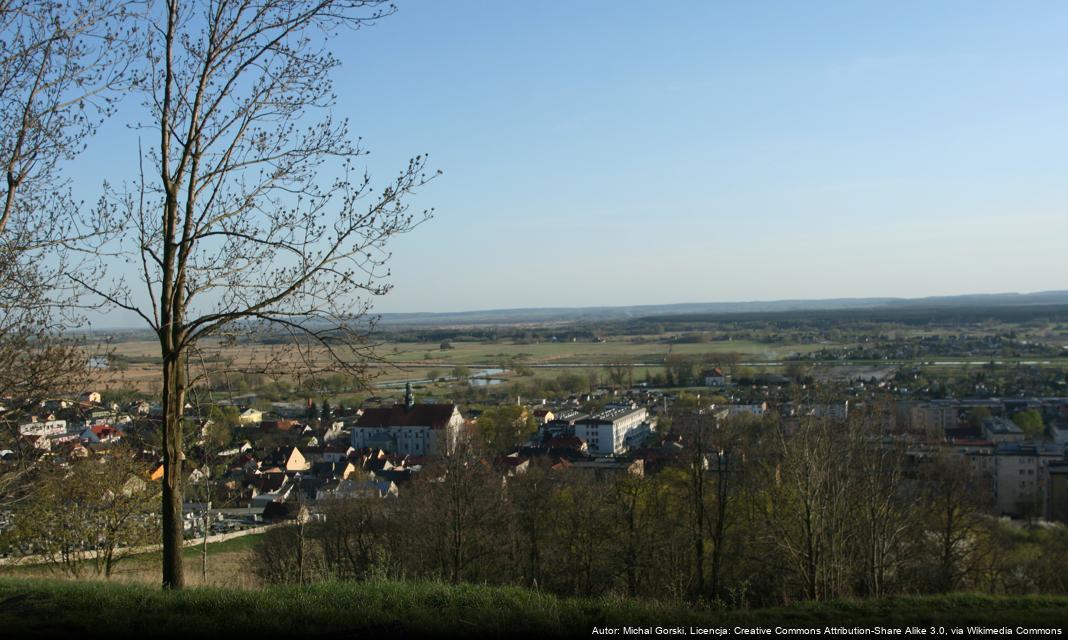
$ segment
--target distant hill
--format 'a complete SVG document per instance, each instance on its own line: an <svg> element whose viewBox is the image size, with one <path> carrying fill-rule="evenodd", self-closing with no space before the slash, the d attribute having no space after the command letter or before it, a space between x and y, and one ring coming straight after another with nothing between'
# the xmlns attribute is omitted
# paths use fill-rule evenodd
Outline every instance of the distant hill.
<svg viewBox="0 0 1068 640"><path fill-rule="evenodd" d="M835 299L734 302L684 303L662 305L604 306L600 307L501 309L439 313L387 313L381 315L381 325L386 326L447 326L452 325L561 323L587 321L607 321L681 315L740 314L746 313L864 309L950 308L1002 307L1068 304L1068 291L1047 291L1026 294L1012 293L979 294L917 298L839 298Z"/></svg>

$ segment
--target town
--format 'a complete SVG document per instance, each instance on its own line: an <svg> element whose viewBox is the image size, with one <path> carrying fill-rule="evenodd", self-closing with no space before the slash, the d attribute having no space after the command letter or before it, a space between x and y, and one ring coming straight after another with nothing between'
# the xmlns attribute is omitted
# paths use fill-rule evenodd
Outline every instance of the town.
<svg viewBox="0 0 1068 640"><path fill-rule="evenodd" d="M1068 393L1062 363L1063 334L1050 330L1061 316L1038 312L1027 330L1010 323L992 334L1029 333L1019 353L1005 350L1005 337L989 339L990 328L957 324L934 313L918 349L895 359L857 355L857 346L795 336L760 340L741 319L724 315L702 329L718 336L719 322L754 340L725 342L749 351L722 352L722 338L681 341L669 331L659 337L618 332L560 342L560 327L513 337L471 338L472 327L404 329L393 351L395 363L380 371L369 392L338 375L304 383L303 388L253 377L253 384L218 383L186 403L185 503L183 510L186 545L209 545L241 535L259 542L244 566L247 583L306 582L339 576L412 575L538 585L561 593L627 593L663 597L672 593L733 593L752 605L778 602L776 591L796 598L967 588L1009 592L1040 587L1006 580L1018 552L1060 535L1068 521ZM18 567L21 557L62 572L83 573L90 564L109 574L151 542L157 495L150 488L163 474L158 399L131 387L42 401L20 418L3 445L3 474L33 467L19 482L32 483L51 468L77 469L95 462L124 469L146 499L124 504L130 525L103 540L97 527L84 535L60 537L43 525L32 500L3 510L4 563ZM827 510L818 520L852 516L840 509L863 509L867 493L851 505L823 503L827 491L884 492L881 519L895 517L900 530L882 533L880 561L833 582L820 558L805 554L791 559L791 545L801 543L787 509L805 499ZM499 356L494 363L449 366L483 348L545 354L556 366L534 357ZM826 473L787 490L775 479L818 462ZM681 548L695 543L701 556L656 558L673 539L660 528L672 526ZM765 586L747 554L783 555ZM110 388L130 373L128 366L98 366L93 371ZM940 544L906 536L941 523L952 531ZM417 531L398 532L395 528L456 509L449 524L422 522ZM829 530L819 534L849 548L865 533ZM561 347L588 361L599 351L604 364L567 366ZM744 540L742 532L781 527L780 538ZM902 339L878 334L857 340L863 350ZM1000 349L998 365L971 351L977 343ZM987 545L1007 545L998 559L1004 566L986 565ZM963 367L947 368L932 359L971 358ZM1045 366L1026 363L1037 349L1053 360ZM627 527L612 512L633 501ZM772 499L774 509L753 513L754 503ZM573 565L547 562L544 554L569 557ZM708 347L704 353L674 349L685 344ZM67 473L68 485L92 477ZM575 548L584 535L594 547Z"/></svg>

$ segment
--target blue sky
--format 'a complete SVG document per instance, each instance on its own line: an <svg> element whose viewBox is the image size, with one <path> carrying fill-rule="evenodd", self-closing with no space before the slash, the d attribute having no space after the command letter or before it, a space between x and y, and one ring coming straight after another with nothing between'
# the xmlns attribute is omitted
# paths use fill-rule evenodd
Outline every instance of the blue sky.
<svg viewBox="0 0 1068 640"><path fill-rule="evenodd" d="M384 182L412 155L426 152L444 175L420 192L413 206L437 208L435 219L392 244L394 291L376 303L377 311L444 311L485 308L646 304L797 298L933 295L1068 288L1068 38L1068 4L956 2L558 2L401 0L398 13L367 29L339 36L335 50L345 63L337 79L337 115L349 117L371 152L367 167ZM131 175L132 162L115 173Z"/></svg>

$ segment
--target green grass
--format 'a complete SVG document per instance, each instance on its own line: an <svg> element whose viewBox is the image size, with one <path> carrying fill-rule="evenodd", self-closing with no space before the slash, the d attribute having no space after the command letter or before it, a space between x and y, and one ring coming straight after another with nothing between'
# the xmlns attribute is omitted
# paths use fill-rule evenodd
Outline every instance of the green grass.
<svg viewBox="0 0 1068 640"><path fill-rule="evenodd" d="M255 547L262 538L263 533L255 533L239 537L220 542L209 542L208 547L208 554L230 553L249 550ZM200 543L183 549L183 555L187 557L191 556L200 557L203 547Z"/></svg>
<svg viewBox="0 0 1068 640"><path fill-rule="evenodd" d="M274 587L260 591L203 588L167 593L154 588L98 582L73 582L0 578L0 629L15 634L142 636L150 630L155 637L162 629L184 637L268 634L331 634L353 636L471 634L497 636L530 635L589 635L593 627L656 626L708 627L759 626L953 626L977 625L990 626L1064 627L1068 621L1068 596L999 597L963 594L935 597L902 597L871 601L842 601L804 604L776 609L731 611L651 601L610 598L561 598L525 589L417 582L329 583L302 588Z"/></svg>
<svg viewBox="0 0 1068 640"><path fill-rule="evenodd" d="M216 555L243 552L253 549L262 538L263 533L254 533L245 536L234 538L220 542L208 542L208 553L209 557ZM203 552L203 545L198 541L195 545L183 547L182 554L185 559L200 558ZM130 557L129 560L147 560L155 563L160 561L161 552L153 552Z"/></svg>

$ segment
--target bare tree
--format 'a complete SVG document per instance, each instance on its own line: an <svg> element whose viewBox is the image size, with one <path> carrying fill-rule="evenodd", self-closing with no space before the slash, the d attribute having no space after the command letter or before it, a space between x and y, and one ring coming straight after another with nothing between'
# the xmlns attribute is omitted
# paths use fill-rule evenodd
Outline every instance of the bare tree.
<svg viewBox="0 0 1068 640"><path fill-rule="evenodd" d="M372 575L380 558L380 550L383 546L386 512L386 501L382 499L365 499L340 497L320 501L319 511L324 514L324 521L317 525L317 538L322 551L325 565L337 580L350 579L366 579Z"/></svg>
<svg viewBox="0 0 1068 640"><path fill-rule="evenodd" d="M747 420L718 418L701 398L683 397L673 408L671 430L681 438L685 453L679 460L680 479L685 488L679 504L684 512L692 553L690 598L721 597L723 573L728 558L725 552L737 515L735 511L740 493L746 433L757 433L758 427Z"/></svg>
<svg viewBox="0 0 1068 640"><path fill-rule="evenodd" d="M413 495L407 502L416 517L406 525L414 530L413 555L422 555L427 562L426 568L441 579L456 582L485 580L499 566L507 545L505 498L501 478L462 445L442 461L440 467L433 471L423 470L420 475L437 476L424 479L416 486L405 487Z"/></svg>
<svg viewBox="0 0 1068 640"><path fill-rule="evenodd" d="M380 0L212 0L198 3L164 0L150 4L145 95L156 145L143 154L141 180L112 198L109 205L132 221L124 255L140 268L140 283L120 282L117 292L107 292L91 282L79 281L115 305L141 317L157 334L162 358L164 451L163 524L163 584L169 588L181 588L183 415L187 392L198 381L186 369L191 349L208 345L207 338L251 332L285 335L295 354L286 366L314 369L329 365L360 374L367 355L370 298L388 292L385 242L428 218L431 212L412 215L402 198L427 181L425 156L416 156L385 189L374 191L366 173L358 173L354 163L367 152L350 138L347 124L328 115L334 101L330 74L340 63L325 47L336 32L366 26L395 10Z"/></svg>
<svg viewBox="0 0 1068 640"><path fill-rule="evenodd" d="M633 363L613 362L605 365L605 370L609 380L615 388L621 387L625 384L632 384L633 376Z"/></svg>
<svg viewBox="0 0 1068 640"><path fill-rule="evenodd" d="M893 410L892 406L878 405L870 411L853 415L850 426L857 432L864 426L868 441L856 448L849 471L855 491L853 512L856 531L860 571L859 586L864 596L882 597L903 581L902 577L915 562L917 541L923 537L915 485L907 481L907 449L902 442L882 437L879 428L886 422L886 412Z"/></svg>
<svg viewBox="0 0 1068 640"><path fill-rule="evenodd" d="M765 507L765 518L771 543L784 555L805 599L818 600L839 595L842 582L840 566L846 557L847 538L851 529L847 522L850 517L847 498L850 484L846 472L852 451L833 425L822 419L804 416L795 434L789 437L780 425L775 439L778 455L769 464L769 499Z"/></svg>
<svg viewBox="0 0 1068 640"><path fill-rule="evenodd" d="M615 538L622 566L622 573L626 583L626 594L631 597L639 596L656 562L656 555L660 550L658 524L666 520L664 506L666 495L665 484L654 476L647 478L628 474L615 481L612 487L612 497L611 504L613 519L611 530Z"/></svg>
<svg viewBox="0 0 1068 640"><path fill-rule="evenodd" d="M983 481L965 459L945 452L927 463L921 474L925 494L923 502L930 542L929 565L932 569L932 587L939 592L948 592L958 589L976 568L981 560L982 545L977 543L983 532L982 506L986 506L982 497L990 493L983 486Z"/></svg>
<svg viewBox="0 0 1068 640"><path fill-rule="evenodd" d="M549 521L545 514L551 509L554 490L553 481L548 466L544 462L535 459L530 462L528 472L509 479L507 486L516 541L516 574L524 585L537 587L544 582L543 569L545 549L548 545L549 529Z"/></svg>
<svg viewBox="0 0 1068 640"><path fill-rule="evenodd" d="M682 437L686 451L683 476L686 486L684 510L692 549L691 589L690 596L694 598L704 597L706 588L706 554L708 543L707 537L709 478L709 457L714 450L712 433L718 421L696 402L679 401L673 409L672 430Z"/></svg>
<svg viewBox="0 0 1068 640"><path fill-rule="evenodd" d="M113 90L129 82L128 66L136 45L126 1L114 0L4 0L0 2L0 161L5 176L0 186L0 232L16 229L30 234L24 240L38 243L59 239L74 240L80 231L79 222L83 219L76 215L59 171L61 163L78 155L103 116L111 112L116 95Z"/></svg>
<svg viewBox="0 0 1068 640"><path fill-rule="evenodd" d="M126 68L136 48L136 38L130 37L128 2L117 0L0 0L0 199L0 396L9 399L0 415L12 438L18 438L15 421L22 412L47 398L85 385L87 357L77 343L61 335L79 319L70 312L74 299L62 276L70 267L68 253L55 250L66 247L90 247L108 222L73 201L61 172L62 163L78 155L100 121L110 113L116 90L130 81ZM21 456L16 471L0 477L0 501L12 501L28 485L20 479L31 467Z"/></svg>

